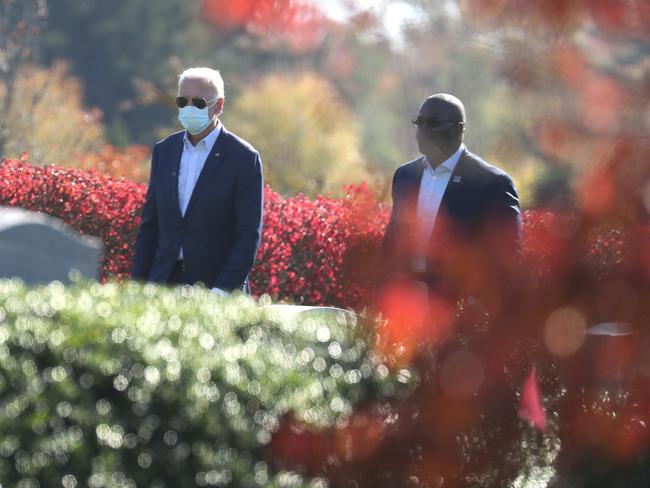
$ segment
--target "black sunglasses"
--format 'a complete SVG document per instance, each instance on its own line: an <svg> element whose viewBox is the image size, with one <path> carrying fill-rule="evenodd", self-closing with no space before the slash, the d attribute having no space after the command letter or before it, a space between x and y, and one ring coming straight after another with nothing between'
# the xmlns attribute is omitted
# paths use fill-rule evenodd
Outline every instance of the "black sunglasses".
<svg viewBox="0 0 650 488"><path fill-rule="evenodd" d="M434 118L418 116L410 122L416 127L421 127L426 126L430 130L438 131L439 130L445 130L453 127L453 125L461 123L460 121L442 121Z"/></svg>
<svg viewBox="0 0 650 488"><path fill-rule="evenodd" d="M190 98L182 96L180 96L175 99L176 104L179 108L183 108L188 105L191 100L193 106L199 109L204 109L208 104L205 98L199 97L194 97Z"/></svg>

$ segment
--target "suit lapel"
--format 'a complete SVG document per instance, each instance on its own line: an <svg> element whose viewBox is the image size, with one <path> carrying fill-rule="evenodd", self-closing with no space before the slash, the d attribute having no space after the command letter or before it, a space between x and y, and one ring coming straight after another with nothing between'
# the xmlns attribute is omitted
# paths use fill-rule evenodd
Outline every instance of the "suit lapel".
<svg viewBox="0 0 650 488"><path fill-rule="evenodd" d="M461 155L453 171L444 193L443 196L440 207L440 211L446 212L447 214L454 209L461 196L466 180L466 157L465 159L466 149Z"/></svg>
<svg viewBox="0 0 650 488"><path fill-rule="evenodd" d="M413 167L411 172L409 175L409 180L407 184L408 185L405 191L406 195L414 197L414 202L418 202L421 184L421 182L426 162L422 156Z"/></svg>
<svg viewBox="0 0 650 488"><path fill-rule="evenodd" d="M189 214L195 205L197 200L206 189L210 187L210 183L214 175L223 162L227 151L228 142L230 135L222 124L220 133L214 145L211 149L199 176L189 201L185 214L185 219Z"/></svg>
<svg viewBox="0 0 650 488"><path fill-rule="evenodd" d="M162 165L165 184L168 189L166 193L171 194L170 204L173 208L179 220L181 217L178 192L179 178L179 170L183 147L183 133L182 132L172 147L173 149L167 156L169 163Z"/></svg>
<svg viewBox="0 0 650 488"><path fill-rule="evenodd" d="M466 181L466 149L461 155L453 171L442 198L432 232L432 243L441 225L445 225L452 221L456 222L457 218L459 217L458 213L459 205L463 205L463 193Z"/></svg>

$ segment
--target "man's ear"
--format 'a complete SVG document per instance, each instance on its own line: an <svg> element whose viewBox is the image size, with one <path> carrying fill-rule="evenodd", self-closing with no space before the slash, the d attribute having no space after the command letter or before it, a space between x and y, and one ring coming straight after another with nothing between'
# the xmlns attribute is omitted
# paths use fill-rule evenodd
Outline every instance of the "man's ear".
<svg viewBox="0 0 650 488"><path fill-rule="evenodd" d="M444 131L445 137L448 139L454 139L460 136L464 131L464 123L462 122L458 122L457 124Z"/></svg>
<svg viewBox="0 0 650 488"><path fill-rule="evenodd" d="M218 98L215 105L215 112L217 116L221 115L222 111L223 111L224 101L225 101L224 98Z"/></svg>

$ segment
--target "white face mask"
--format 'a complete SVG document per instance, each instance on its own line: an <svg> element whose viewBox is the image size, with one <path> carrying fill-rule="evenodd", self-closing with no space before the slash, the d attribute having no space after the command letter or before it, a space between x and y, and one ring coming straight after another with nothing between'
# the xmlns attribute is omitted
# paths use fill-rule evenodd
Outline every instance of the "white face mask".
<svg viewBox="0 0 650 488"><path fill-rule="evenodd" d="M212 104L208 104L205 108L199 109L192 105L187 105L184 107L179 109L178 119L182 126L192 135L197 135L204 131L209 125L211 121L211 117L209 115L209 108L214 104L214 100Z"/></svg>

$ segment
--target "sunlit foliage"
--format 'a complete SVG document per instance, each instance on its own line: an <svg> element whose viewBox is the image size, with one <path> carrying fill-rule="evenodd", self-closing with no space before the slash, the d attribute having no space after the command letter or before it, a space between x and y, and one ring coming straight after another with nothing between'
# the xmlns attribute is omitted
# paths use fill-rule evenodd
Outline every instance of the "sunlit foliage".
<svg viewBox="0 0 650 488"><path fill-rule="evenodd" d="M318 75L306 73L294 76L269 76L240 95L225 115L224 120L234 131L253 143L263 157L266 182L275 190L284 194L306 193L311 196L328 192L340 193L344 185L368 180L369 174L360 151L360 136L359 127L332 85Z"/></svg>
<svg viewBox="0 0 650 488"><path fill-rule="evenodd" d="M318 314L306 319L263 308L247 297L218 298L207 289L191 288L169 289L152 285L86 283L65 289L59 282L35 289L24 288L18 281L0 281L0 473L2 486L76 487L142 486L175 487L215 486L270 487L325 487L324 481L277 469L269 446L285 415L313 429L332 428L342 424L357 403L381 400L407 390L411 375L392 376L369 350L364 329L351 314Z"/></svg>
<svg viewBox="0 0 650 488"><path fill-rule="evenodd" d="M50 164L68 160L88 151L97 151L101 149L104 139L100 110L84 108L82 97L82 88L78 81L68 73L67 65L58 62L49 69L45 69L32 66L23 66L18 73L12 95L15 99L7 118L7 139L5 147L5 157L18 157L24 152L28 152L35 163ZM7 95L0 84L0 104Z"/></svg>

